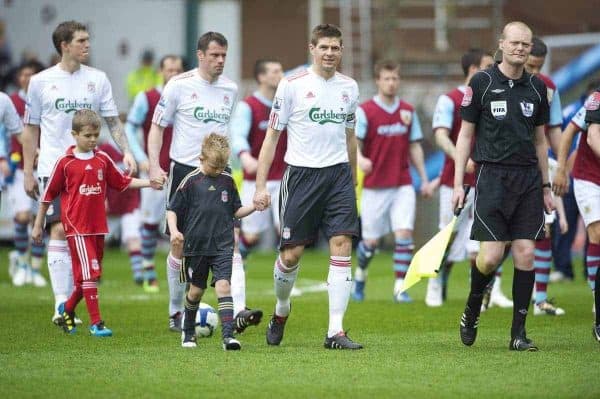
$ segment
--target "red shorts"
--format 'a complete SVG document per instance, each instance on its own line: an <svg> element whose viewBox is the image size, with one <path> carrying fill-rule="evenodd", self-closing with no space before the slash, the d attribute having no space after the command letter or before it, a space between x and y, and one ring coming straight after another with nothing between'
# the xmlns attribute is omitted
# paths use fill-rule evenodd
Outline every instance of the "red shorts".
<svg viewBox="0 0 600 399"><path fill-rule="evenodd" d="M76 235L74 236L68 236L67 239L72 261L73 278L75 285L84 281L97 281L101 275L101 269L104 247L104 235Z"/></svg>

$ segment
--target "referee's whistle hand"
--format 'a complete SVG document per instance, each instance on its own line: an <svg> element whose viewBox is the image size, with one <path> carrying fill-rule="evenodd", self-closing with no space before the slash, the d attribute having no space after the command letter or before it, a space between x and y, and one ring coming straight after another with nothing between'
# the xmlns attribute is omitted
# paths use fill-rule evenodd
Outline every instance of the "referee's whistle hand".
<svg viewBox="0 0 600 399"><path fill-rule="evenodd" d="M458 208L459 209L464 207L464 189L461 187L455 187L453 191L452 204L452 208L455 212Z"/></svg>

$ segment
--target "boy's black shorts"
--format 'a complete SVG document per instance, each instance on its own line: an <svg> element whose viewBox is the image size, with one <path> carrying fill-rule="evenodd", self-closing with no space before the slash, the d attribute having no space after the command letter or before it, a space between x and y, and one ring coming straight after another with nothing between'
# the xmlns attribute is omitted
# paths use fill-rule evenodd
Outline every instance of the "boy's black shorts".
<svg viewBox="0 0 600 399"><path fill-rule="evenodd" d="M212 272L211 286L214 287L216 281L223 280L230 282L231 278L233 253L225 253L212 256L184 256L181 270L180 281L183 283L190 283L199 288L206 289L209 271Z"/></svg>
<svg viewBox="0 0 600 399"><path fill-rule="evenodd" d="M505 166L494 164L482 164L477 172L475 190L474 221L471 233L471 239L479 241L511 241L517 239L524 239L537 240L544 237L544 213L543 192L541 174L537 166L525 167Z"/></svg>

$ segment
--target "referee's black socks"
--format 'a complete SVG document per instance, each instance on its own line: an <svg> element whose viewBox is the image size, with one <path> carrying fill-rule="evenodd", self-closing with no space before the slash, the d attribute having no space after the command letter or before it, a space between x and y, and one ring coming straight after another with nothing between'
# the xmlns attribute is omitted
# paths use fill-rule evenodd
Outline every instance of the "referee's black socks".
<svg viewBox="0 0 600 399"><path fill-rule="evenodd" d="M494 269L487 275L480 272L476 265L471 265L471 287L469 295L467 302L467 306L471 309L472 312L479 314L481 308L484 292L486 287L493 278L495 273Z"/></svg>
<svg viewBox="0 0 600 399"><path fill-rule="evenodd" d="M535 270L525 271L515 268L514 272L512 292L514 305L513 306L513 318L511 332L511 338L521 334L525 328L525 322L531 300L534 285L535 275Z"/></svg>

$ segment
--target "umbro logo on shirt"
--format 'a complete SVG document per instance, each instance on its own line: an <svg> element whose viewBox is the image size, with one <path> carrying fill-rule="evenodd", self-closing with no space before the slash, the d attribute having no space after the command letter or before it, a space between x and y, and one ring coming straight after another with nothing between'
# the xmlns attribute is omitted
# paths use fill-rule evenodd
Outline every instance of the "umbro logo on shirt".
<svg viewBox="0 0 600 399"><path fill-rule="evenodd" d="M91 170L93 169L91 165L89 164L87 164L85 168L86 172L87 170Z"/></svg>
<svg viewBox="0 0 600 399"><path fill-rule="evenodd" d="M315 96L313 92L311 91L310 91L306 94L305 98L309 99L310 98L315 98Z"/></svg>
<svg viewBox="0 0 600 399"><path fill-rule="evenodd" d="M212 184L208 189L208 191L215 191L216 189Z"/></svg>
<svg viewBox="0 0 600 399"><path fill-rule="evenodd" d="M504 89L495 89L490 91L493 91L491 92L497 94L501 93L505 91Z"/></svg>

